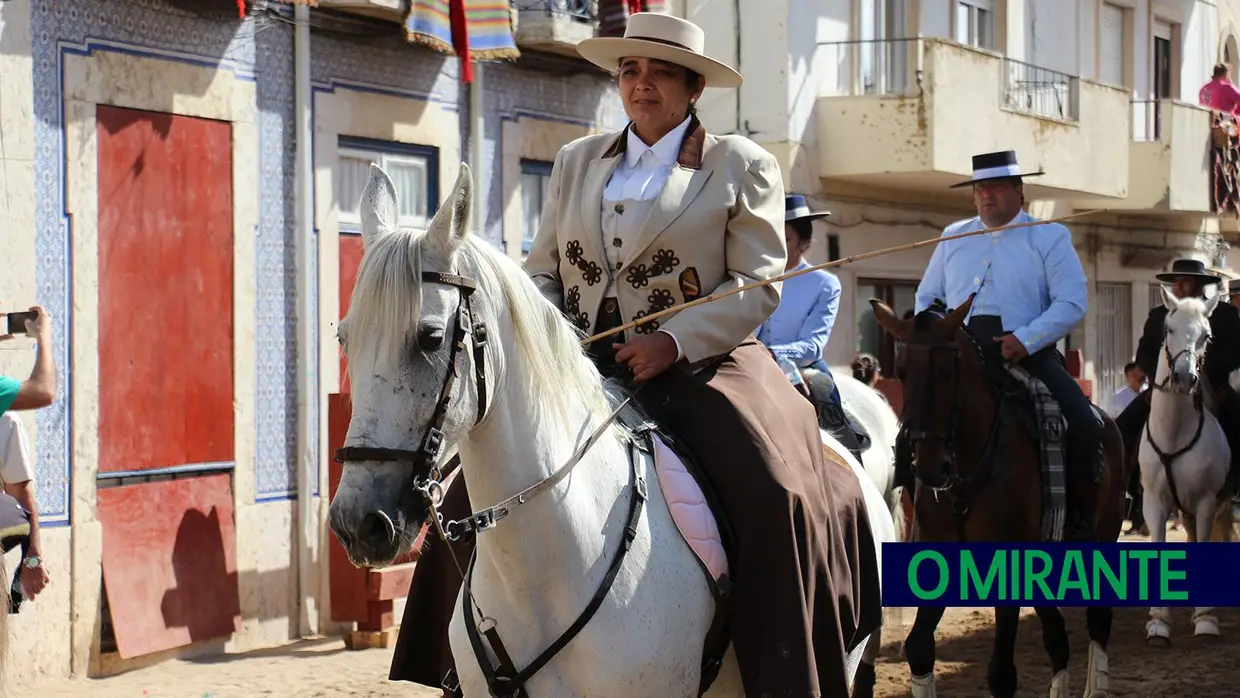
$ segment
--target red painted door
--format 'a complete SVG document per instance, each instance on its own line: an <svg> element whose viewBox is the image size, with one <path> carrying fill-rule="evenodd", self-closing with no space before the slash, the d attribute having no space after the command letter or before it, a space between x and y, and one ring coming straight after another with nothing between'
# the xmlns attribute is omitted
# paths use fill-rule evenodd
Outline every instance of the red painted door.
<svg viewBox="0 0 1240 698"><path fill-rule="evenodd" d="M357 275L364 252L362 238L359 234L340 234L339 242L339 317L343 318L347 315ZM342 393L349 393L348 386L347 361L342 351L340 362L340 388Z"/></svg>
<svg viewBox="0 0 1240 698"><path fill-rule="evenodd" d="M99 473L131 471L196 464L231 463L234 458L233 329L233 225L231 125L225 122L102 106L97 109L99 305ZM97 515L103 526L103 565L118 652L126 658L229 635L240 626L231 474L212 475L99 489Z"/></svg>

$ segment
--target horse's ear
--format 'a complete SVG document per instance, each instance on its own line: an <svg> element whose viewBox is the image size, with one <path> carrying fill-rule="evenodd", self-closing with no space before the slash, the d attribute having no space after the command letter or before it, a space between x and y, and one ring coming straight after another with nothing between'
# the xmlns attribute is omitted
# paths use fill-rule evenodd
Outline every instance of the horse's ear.
<svg viewBox="0 0 1240 698"><path fill-rule="evenodd" d="M1205 315L1207 318L1211 316L1221 301L1227 289L1225 287L1205 301Z"/></svg>
<svg viewBox="0 0 1240 698"><path fill-rule="evenodd" d="M437 212L430 225L429 238L442 254L450 257L464 240L468 233L473 196L471 171L466 163L462 162L452 193L445 205Z"/></svg>
<svg viewBox="0 0 1240 698"><path fill-rule="evenodd" d="M1175 311L1179 306L1179 301L1168 291L1166 286L1159 285L1159 287L1162 297L1164 305L1168 311Z"/></svg>
<svg viewBox="0 0 1240 698"><path fill-rule="evenodd" d="M877 323L891 334L898 340L905 341L911 329L912 321L901 320L890 307L879 299L871 298L870 303L874 311Z"/></svg>
<svg viewBox="0 0 1240 698"><path fill-rule="evenodd" d="M395 187L389 177L377 164L371 163L369 180L362 193L359 204L359 211L361 219L361 229L364 247L369 245L379 234L394 232L398 229L397 218L397 204Z"/></svg>
<svg viewBox="0 0 1240 698"><path fill-rule="evenodd" d="M973 293L962 304L945 317L943 322L954 331L958 328L962 327L970 311L977 293Z"/></svg>

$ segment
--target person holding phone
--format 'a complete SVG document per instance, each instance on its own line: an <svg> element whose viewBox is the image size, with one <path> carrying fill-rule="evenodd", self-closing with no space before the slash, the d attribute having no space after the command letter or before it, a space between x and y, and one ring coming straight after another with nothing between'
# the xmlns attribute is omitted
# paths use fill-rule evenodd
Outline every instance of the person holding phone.
<svg viewBox="0 0 1240 698"><path fill-rule="evenodd" d="M36 306L23 313L7 313L8 331L0 337L0 341L9 341L19 334L26 334L36 341L35 363L28 379L22 380L0 374L0 483L4 484L0 500L12 498L28 514L29 532L21 541L12 541L12 548L21 543L24 559L16 575L21 587L13 589L26 598L34 598L51 580L42 561L33 473L33 460L30 456L29 443L16 411L33 410L49 406L56 398L57 376L53 357L50 316L43 308ZM0 508L10 503L0 501ZM5 541L5 549L10 548L9 541Z"/></svg>

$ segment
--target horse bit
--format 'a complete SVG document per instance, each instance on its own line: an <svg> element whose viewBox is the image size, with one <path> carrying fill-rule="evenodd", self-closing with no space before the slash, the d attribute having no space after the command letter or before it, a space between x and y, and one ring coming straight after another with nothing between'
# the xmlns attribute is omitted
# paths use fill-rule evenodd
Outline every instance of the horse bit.
<svg viewBox="0 0 1240 698"><path fill-rule="evenodd" d="M481 321L473 297L478 285L473 279L449 273L422 271L422 281L453 286L460 292L447 370L436 406L417 451L380 447L342 447L336 451L335 460L343 465L352 462L407 462L413 465L413 491L425 502L439 538L444 542L463 581L462 610L470 619L465 623L472 649L486 680L492 697L515 698L526 696L524 685L580 632L604 601L637 534L637 527L648 493L633 450L641 447L634 441L629 444L634 491L619 553L613 560L596 593L581 615L558 639L524 669L518 672L498 633L496 620L483 614L470 588L476 549L467 569L463 569L450 544L467 536L492 529L515 508L558 484L612 425L632 399L631 395L622 401L560 468L543 480L496 505L470 515L464 520L444 522L438 508L444 497L443 479L461 465L459 453L441 467L438 462L443 450L443 428L454 387L461 374L467 339L472 338L472 352L478 395L476 427L487 413L487 388L485 366L485 349L488 339L485 323ZM463 696L453 670L444 678L444 687L454 696ZM492 666L480 635L484 634L499 662ZM472 619L475 609L481 619L476 625Z"/></svg>

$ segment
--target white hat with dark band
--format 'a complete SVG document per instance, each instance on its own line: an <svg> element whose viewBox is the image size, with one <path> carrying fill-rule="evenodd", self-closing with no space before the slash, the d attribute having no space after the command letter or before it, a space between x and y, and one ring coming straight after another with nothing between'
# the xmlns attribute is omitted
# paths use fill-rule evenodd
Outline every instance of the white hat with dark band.
<svg viewBox="0 0 1240 698"><path fill-rule="evenodd" d="M1015 151L1009 150L972 156L973 176L970 180L953 185L949 188L958 188L972 185L979 182L1003 179L1015 179L1019 180L1025 177L1042 176L1044 172L1023 173L1017 160Z"/></svg>

